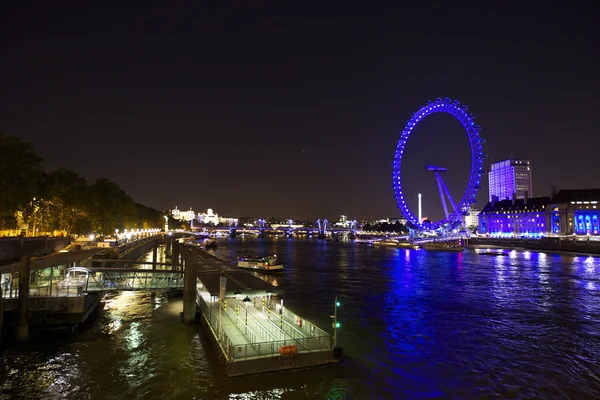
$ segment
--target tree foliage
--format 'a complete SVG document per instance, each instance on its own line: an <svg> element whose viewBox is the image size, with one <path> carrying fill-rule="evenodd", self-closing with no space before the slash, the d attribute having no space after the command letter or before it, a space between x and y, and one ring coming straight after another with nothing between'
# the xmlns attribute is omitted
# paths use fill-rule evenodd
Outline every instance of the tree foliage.
<svg viewBox="0 0 600 400"><path fill-rule="evenodd" d="M42 160L35 152L31 145L11 136L0 135L0 224L5 225L12 225L17 224L16 213L20 211L30 211L31 203L38 193L39 189L44 177L44 172L42 166Z"/></svg>
<svg viewBox="0 0 600 400"><path fill-rule="evenodd" d="M396 233L404 233L408 232L407 228L402 224L398 220L392 224L385 222L381 223L369 224L368 223L363 225L363 231L374 231Z"/></svg>
<svg viewBox="0 0 600 400"><path fill-rule="evenodd" d="M42 167L42 159L36 154L31 146L14 137L0 136L0 203L0 227L7 229L19 228L18 223L28 224L31 233L61 231L68 233L85 234L93 232L107 234L111 234L117 229L146 229L160 227L164 222L162 212L135 202L115 183L105 178L98 179L91 185L76 172L61 168L46 174Z"/></svg>

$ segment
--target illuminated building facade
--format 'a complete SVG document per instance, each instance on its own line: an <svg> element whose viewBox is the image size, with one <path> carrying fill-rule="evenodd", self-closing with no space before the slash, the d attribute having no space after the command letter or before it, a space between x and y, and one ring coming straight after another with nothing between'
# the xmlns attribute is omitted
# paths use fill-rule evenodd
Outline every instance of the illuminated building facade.
<svg viewBox="0 0 600 400"><path fill-rule="evenodd" d="M341 215L339 221L334 224L334 226L342 228L352 228L356 226L357 222L352 220L348 220L347 216L345 215Z"/></svg>
<svg viewBox="0 0 600 400"><path fill-rule="evenodd" d="M470 209L468 215L465 216L465 224L468 228L472 226L477 227L479 224L479 215L481 211L479 210L474 209Z"/></svg>
<svg viewBox="0 0 600 400"><path fill-rule="evenodd" d="M205 224L211 225L215 225L222 224L228 226L238 226L238 218L221 217L210 208L204 213L199 213L196 218L198 222Z"/></svg>
<svg viewBox="0 0 600 400"><path fill-rule="evenodd" d="M195 213L191 208L187 211L183 211L179 210L176 205L175 209L171 210L170 213L173 218L177 220L190 221L194 219L195 217Z"/></svg>
<svg viewBox="0 0 600 400"><path fill-rule="evenodd" d="M532 195L532 184L531 165L529 160L520 160L508 159L491 165L491 170L489 174L489 188L490 202L495 195L499 200L512 199L514 193L517 199L524 199Z"/></svg>
<svg viewBox="0 0 600 400"><path fill-rule="evenodd" d="M547 234L558 235L600 235L600 189L578 189L576 190L562 190L557 193L553 191L552 196L526 199L518 199L498 201L496 197L479 213L479 233L502 237L513 237L517 236L532 237L539 237Z"/></svg>
<svg viewBox="0 0 600 400"><path fill-rule="evenodd" d="M529 198L525 199L499 200L495 197L489 202L479 214L479 233L500 237L540 237L545 235L550 224L550 215L546 212L547 206L551 204L551 198L547 197Z"/></svg>
<svg viewBox="0 0 600 400"><path fill-rule="evenodd" d="M579 190L560 190L554 197L550 208L551 216L551 232L555 234L600 235L600 211L598 208L600 204L600 189L581 189Z"/></svg>

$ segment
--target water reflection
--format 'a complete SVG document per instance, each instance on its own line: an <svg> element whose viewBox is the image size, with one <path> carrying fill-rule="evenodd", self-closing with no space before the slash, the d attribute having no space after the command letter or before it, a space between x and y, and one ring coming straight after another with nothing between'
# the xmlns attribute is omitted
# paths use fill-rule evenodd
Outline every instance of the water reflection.
<svg viewBox="0 0 600 400"><path fill-rule="evenodd" d="M549 399L568 398L578 399L599 398L600 382L597 377L597 355L600 351L600 295L598 279L599 258L562 256L535 252L498 251L499 255L483 256L471 251L455 254L402 249L397 251L377 251L370 247L315 240L283 240L249 239L228 241L214 252L234 263L238 255L250 249L259 254L279 254L287 267L281 275L254 273L286 290L286 305L328 330L333 299L337 294L342 301L340 342L346 355L342 365L231 379L225 377L212 347L199 327L180 324L181 301L158 293L155 299L148 293L124 293L105 297L106 307L91 328L74 341L67 341L26 350L10 349L5 352L6 376L0 378L0 399L82 398L115 398L297 399L443 398L458 399L497 398Z"/></svg>

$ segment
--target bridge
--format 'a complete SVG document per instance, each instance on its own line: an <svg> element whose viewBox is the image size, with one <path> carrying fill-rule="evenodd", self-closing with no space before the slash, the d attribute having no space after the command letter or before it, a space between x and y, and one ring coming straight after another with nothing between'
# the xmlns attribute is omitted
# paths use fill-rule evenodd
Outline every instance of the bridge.
<svg viewBox="0 0 600 400"><path fill-rule="evenodd" d="M250 234L256 236L263 237L266 235L284 235L290 237L296 235L311 235L323 237L328 235L345 234L355 235L359 229L357 221L349 221L349 227L344 227L336 226L329 223L327 219L318 219L313 226L307 227L301 227L290 224L290 225L275 224L269 225L265 222L252 227L240 226L218 227L198 228L194 229L197 234L202 232L197 229L204 229L205 232L217 232L228 235L233 237L239 234Z"/></svg>

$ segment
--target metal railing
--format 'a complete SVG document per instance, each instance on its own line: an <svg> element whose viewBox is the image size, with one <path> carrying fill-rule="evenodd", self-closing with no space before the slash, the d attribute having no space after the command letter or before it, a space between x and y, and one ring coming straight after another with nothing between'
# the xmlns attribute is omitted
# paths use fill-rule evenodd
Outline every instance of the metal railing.
<svg viewBox="0 0 600 400"><path fill-rule="evenodd" d="M323 351L331 349L331 336L320 336L316 337L310 337L295 339L287 339L279 341L275 341L256 343L251 343L239 345L234 345L231 353L233 360L243 360L252 358L267 357L281 355L280 348L287 346L296 346L298 353L317 351Z"/></svg>
<svg viewBox="0 0 600 400"><path fill-rule="evenodd" d="M330 350L332 346L332 336L317 327L315 331L316 335L311 335L298 329L281 314L274 313L269 317L251 305L238 307L238 312L235 311L236 302L229 299L227 309L221 309L223 325L227 323L226 319L233 323L242 334L248 342L235 344L228 335L226 330L219 324L219 311L220 303L207 303L203 296L198 296L198 304L204 318L217 341L226 359L230 361L236 361L254 358L281 356L281 348L285 346L296 346L295 351L299 353Z"/></svg>

